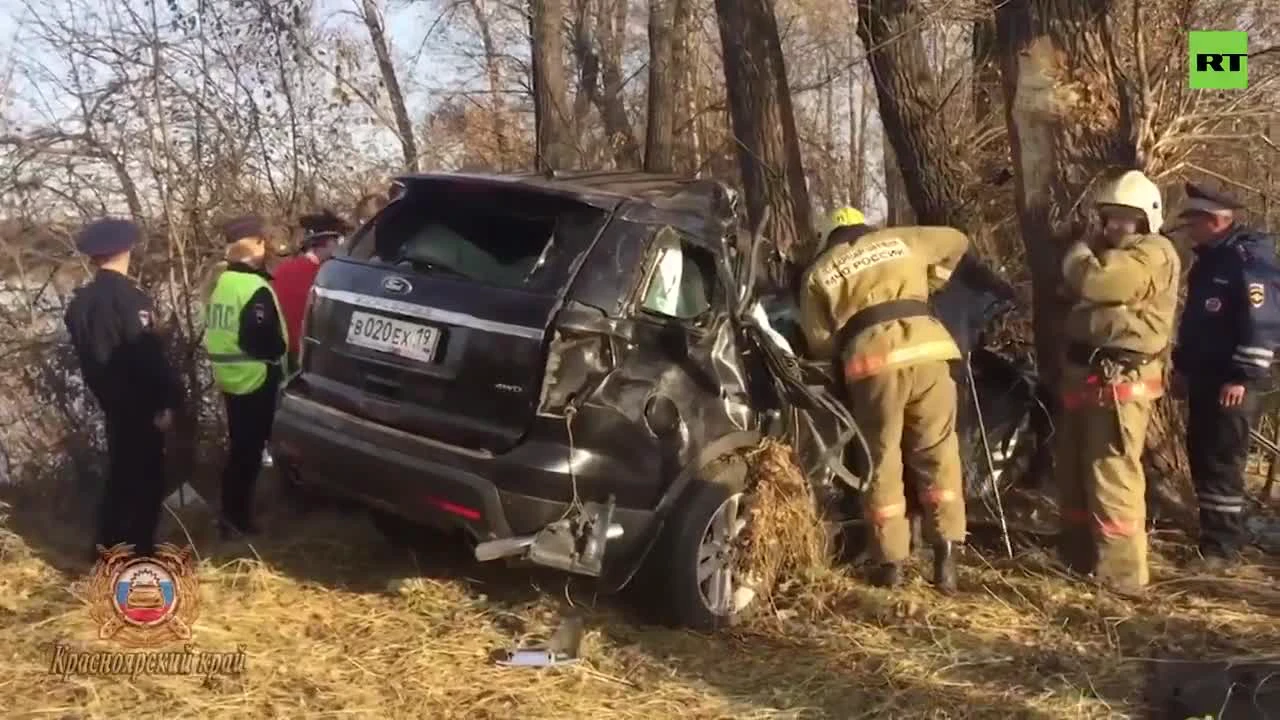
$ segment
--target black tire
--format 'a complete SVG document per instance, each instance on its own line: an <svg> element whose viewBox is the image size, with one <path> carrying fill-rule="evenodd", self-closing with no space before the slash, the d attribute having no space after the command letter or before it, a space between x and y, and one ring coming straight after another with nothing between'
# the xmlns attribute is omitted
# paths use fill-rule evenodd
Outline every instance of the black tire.
<svg viewBox="0 0 1280 720"><path fill-rule="evenodd" d="M701 477L696 478L672 512L659 543L647 559L651 577L662 578L663 591L660 597L668 619L675 625L701 631L712 631L735 625L753 609L755 601L725 613L712 608L698 578L699 554L713 517L736 496L741 501L747 478L747 463L739 456L730 456L714 462Z"/></svg>

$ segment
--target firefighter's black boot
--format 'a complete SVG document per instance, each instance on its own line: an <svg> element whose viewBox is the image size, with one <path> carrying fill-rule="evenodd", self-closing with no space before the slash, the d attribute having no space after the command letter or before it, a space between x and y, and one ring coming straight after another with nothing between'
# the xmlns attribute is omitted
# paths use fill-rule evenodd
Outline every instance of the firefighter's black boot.
<svg viewBox="0 0 1280 720"><path fill-rule="evenodd" d="M899 588L903 584L902 568L900 563L883 563L873 568L870 578L871 583L876 586L891 589Z"/></svg>
<svg viewBox="0 0 1280 720"><path fill-rule="evenodd" d="M954 545L950 542L942 542L934 545L933 552L933 583L939 591L945 594L951 594L957 591L957 571L954 553Z"/></svg>

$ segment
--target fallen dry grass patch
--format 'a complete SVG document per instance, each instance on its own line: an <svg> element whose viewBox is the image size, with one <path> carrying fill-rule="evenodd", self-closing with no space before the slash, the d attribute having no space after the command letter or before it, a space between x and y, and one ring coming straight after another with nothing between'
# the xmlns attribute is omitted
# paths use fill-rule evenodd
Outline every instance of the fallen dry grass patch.
<svg viewBox="0 0 1280 720"><path fill-rule="evenodd" d="M746 454L749 470L747 484L749 522L738 562L761 592L761 602L773 612L764 616L766 622L788 606L798 603L818 607L839 578L831 566L832 544L818 514L811 487L795 463L791 447L767 437L760 445Z"/></svg>
<svg viewBox="0 0 1280 720"><path fill-rule="evenodd" d="M746 627L712 637L643 625L623 601L599 599L558 575L474 565L445 545L415 553L393 549L359 516L323 513L276 519L271 538L252 548L217 548L198 525L191 528L201 552L202 613L193 630L199 647L216 652L244 646L250 658L242 677L53 677L47 671L55 644L102 649L86 609L68 590L76 575L74 538L30 517L11 517L0 531L0 645L7 671L0 681L6 717L394 718L553 719L609 715L619 718L1102 718L1134 715L1141 693L1143 659L1168 656L1213 658L1273 652L1280 644L1275 564L1250 567L1226 579L1186 576L1167 564L1155 567L1156 599L1140 603L1125 601L1067 582L1041 554L1027 550L1015 561L987 561L973 552L964 557L959 596L940 599L918 578L897 594L869 588L837 568L811 583L812 603L785 593L777 600L785 612L768 612ZM579 666L548 670L504 669L491 663L491 651L547 636L566 613L582 613L588 629Z"/></svg>

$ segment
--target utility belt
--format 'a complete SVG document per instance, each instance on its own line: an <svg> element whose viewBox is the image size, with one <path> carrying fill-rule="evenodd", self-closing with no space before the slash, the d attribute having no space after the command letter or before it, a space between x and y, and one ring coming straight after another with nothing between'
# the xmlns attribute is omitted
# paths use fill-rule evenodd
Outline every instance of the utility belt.
<svg viewBox="0 0 1280 720"><path fill-rule="evenodd" d="M1065 355L1067 361L1072 364L1087 368L1096 368L1105 362L1118 366L1121 370L1126 372L1135 370L1145 366L1156 359L1159 355L1142 353L1119 348L1098 347L1074 342L1068 344Z"/></svg>
<svg viewBox="0 0 1280 720"><path fill-rule="evenodd" d="M1125 374L1136 370L1155 360L1159 356L1116 348L1101 348L1079 343L1069 343L1065 357L1072 364L1092 370L1081 388L1070 389L1061 396L1064 409L1073 410L1088 407L1102 407L1118 405L1135 400L1159 398L1164 392L1162 379L1127 381L1120 378Z"/></svg>
<svg viewBox="0 0 1280 720"><path fill-rule="evenodd" d="M836 334L835 350L838 356L861 332L880 323L917 317L932 317L932 310L927 302L914 299L898 299L873 305L856 312L840 329Z"/></svg>
<svg viewBox="0 0 1280 720"><path fill-rule="evenodd" d="M918 317L934 317L928 303L914 299L900 299L880 303L863 309L854 314L836 334L835 350L837 354L836 365L840 365L839 356L862 331L881 323ZM881 355L868 355L855 353L842 368L842 374L845 381L851 381L874 375L886 366L917 360L948 351L954 351L954 343L949 341L945 343L934 342L897 349Z"/></svg>

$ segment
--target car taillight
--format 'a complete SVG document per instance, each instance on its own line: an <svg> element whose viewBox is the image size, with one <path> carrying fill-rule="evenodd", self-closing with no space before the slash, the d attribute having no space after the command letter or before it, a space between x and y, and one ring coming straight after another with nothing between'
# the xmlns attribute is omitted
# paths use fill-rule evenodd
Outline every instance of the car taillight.
<svg viewBox="0 0 1280 720"><path fill-rule="evenodd" d="M481 519L481 514L478 510L457 504L435 497L426 497L427 501L445 511L472 521Z"/></svg>

